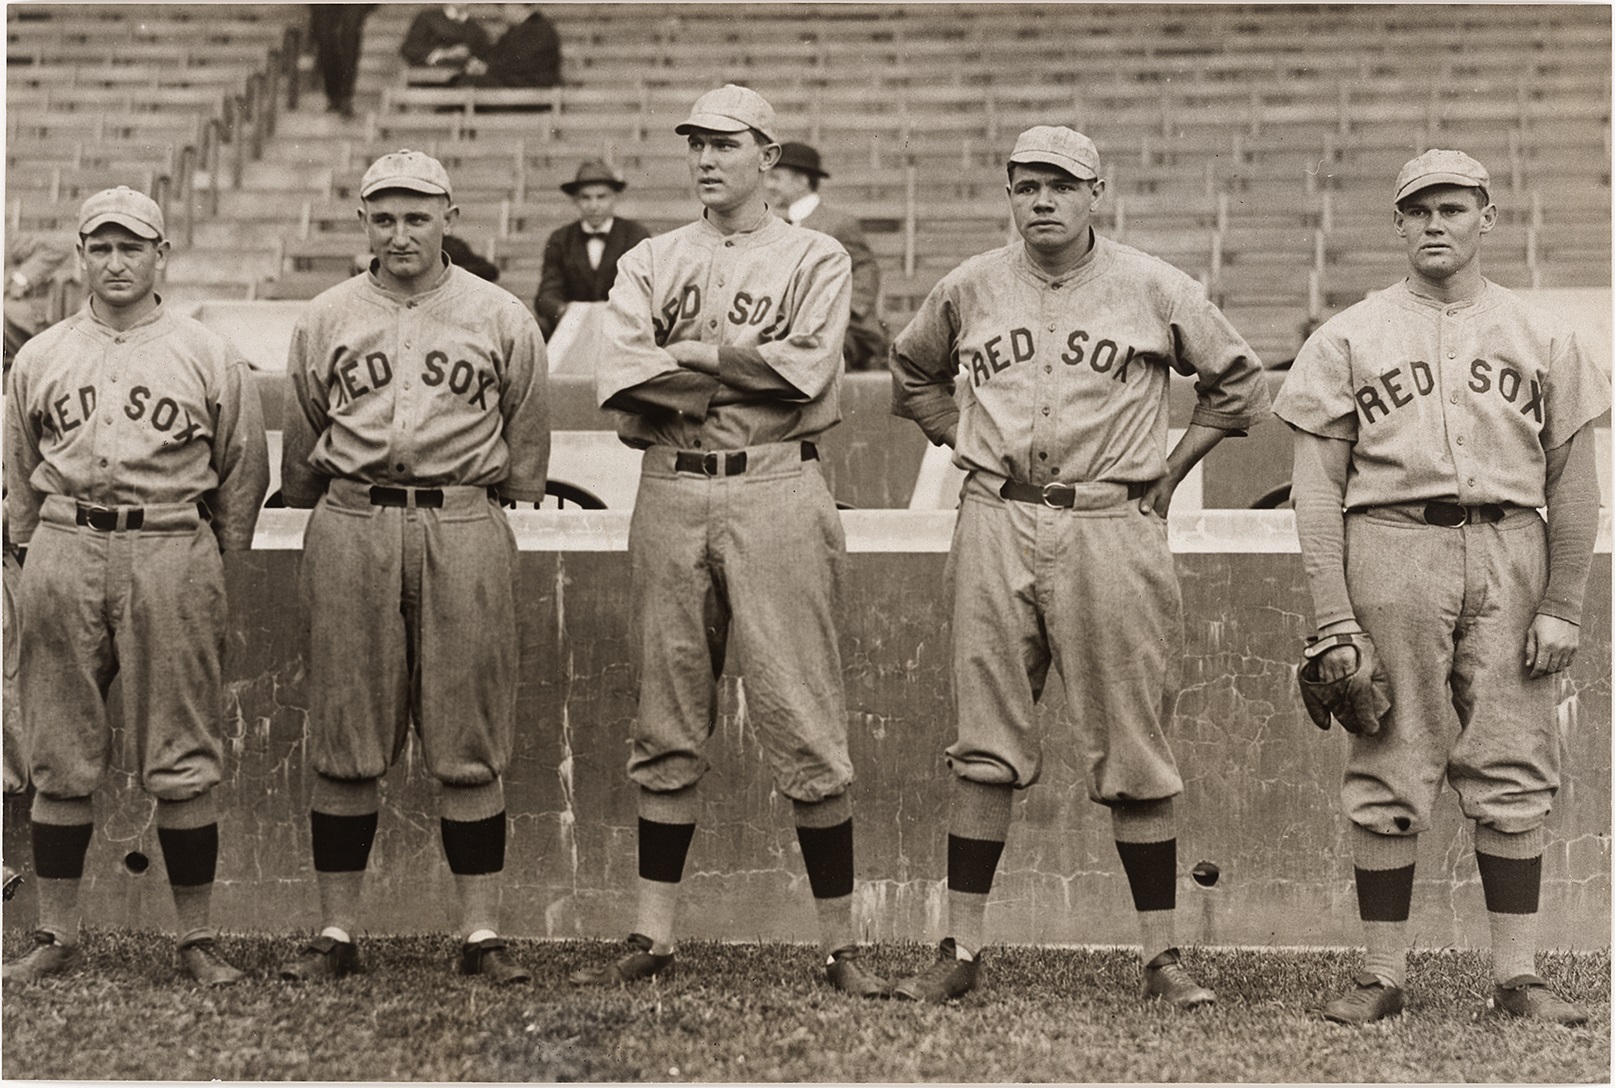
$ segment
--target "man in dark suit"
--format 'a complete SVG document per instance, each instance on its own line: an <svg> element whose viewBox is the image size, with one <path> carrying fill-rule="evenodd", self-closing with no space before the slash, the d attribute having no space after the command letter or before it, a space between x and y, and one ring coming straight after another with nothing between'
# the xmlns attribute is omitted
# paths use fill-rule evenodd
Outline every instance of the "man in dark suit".
<svg viewBox="0 0 1615 1088"><path fill-rule="evenodd" d="M604 161L594 160L583 163L574 179L559 186L577 206L581 219L554 231L546 242L540 287L534 309L546 341L550 336L571 302L605 302L616 275L617 259L651 234L641 223L614 215L617 200L627 183Z"/></svg>
<svg viewBox="0 0 1615 1088"><path fill-rule="evenodd" d="M784 142L781 157L765 178L773 210L788 221L832 236L844 246L852 261L852 286L851 315L843 347L845 367L852 370L884 369L888 338L878 314L880 272L876 258L864 238L862 227L855 217L827 208L818 194L820 182L831 175L822 169L819 151L804 143Z"/></svg>

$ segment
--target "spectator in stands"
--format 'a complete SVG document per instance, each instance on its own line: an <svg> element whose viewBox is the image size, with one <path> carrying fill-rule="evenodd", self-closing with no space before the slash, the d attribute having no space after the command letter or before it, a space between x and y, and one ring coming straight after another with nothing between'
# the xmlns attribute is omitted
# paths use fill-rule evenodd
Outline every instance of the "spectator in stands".
<svg viewBox="0 0 1615 1088"><path fill-rule="evenodd" d="M442 252L456 265L489 282L497 282L500 274L498 266L475 251L467 241L457 235L448 234L443 238Z"/></svg>
<svg viewBox="0 0 1615 1088"><path fill-rule="evenodd" d="M351 118L361 51L363 24L375 4L330 4L316 3L310 5L310 33L315 47L328 110Z"/></svg>
<svg viewBox="0 0 1615 1088"><path fill-rule="evenodd" d="M541 12L537 4L510 5L521 19L508 27L482 60L468 62L463 73L451 82L457 86L524 88L548 88L560 85L561 52L559 36L554 26Z"/></svg>
<svg viewBox="0 0 1615 1088"><path fill-rule="evenodd" d="M448 4L421 11L412 21L400 49L401 54L408 64L417 67L446 68L463 71L472 60L482 61L493 44L482 26L462 5Z"/></svg>
<svg viewBox="0 0 1615 1088"><path fill-rule="evenodd" d="M848 369L883 369L888 336L877 312L881 274L875 257L865 240L861 224L852 216L832 210L823 203L819 194L820 182L830 176L821 166L820 153L805 143L784 142L781 157L765 179L771 203L777 213L789 222L831 235L843 245L852 260L852 287L851 318L844 343L844 363Z"/></svg>
<svg viewBox="0 0 1615 1088"><path fill-rule="evenodd" d="M7 269L4 305L4 366L8 371L18 347L51 323L51 296L57 285L74 277L74 248L70 239L43 234L20 233L8 236L5 256Z"/></svg>
<svg viewBox="0 0 1615 1088"><path fill-rule="evenodd" d="M574 179L561 185L559 189L573 199L581 219L554 231L546 241L541 281L534 308L546 340L550 338L571 302L605 302L615 278L618 258L651 235L647 228L636 221L615 216L616 200L627 184L605 161L593 160L582 163Z"/></svg>

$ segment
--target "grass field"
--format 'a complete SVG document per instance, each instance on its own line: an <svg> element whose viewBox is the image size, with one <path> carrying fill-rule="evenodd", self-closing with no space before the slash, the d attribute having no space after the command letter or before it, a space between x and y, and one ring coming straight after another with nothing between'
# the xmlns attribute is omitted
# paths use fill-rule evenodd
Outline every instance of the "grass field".
<svg viewBox="0 0 1615 1088"><path fill-rule="evenodd" d="M988 951L982 989L947 1008L847 998L818 981L815 949L781 944L685 944L674 976L634 990L575 992L564 981L571 970L610 954L614 946L593 942L511 942L536 975L534 986L501 991L451 973L454 945L446 936L365 940L366 974L319 987L273 982L274 967L294 948L288 937L225 936L221 949L255 978L230 990L203 992L178 979L166 935L91 931L78 967L68 976L4 992L0 1071L5 1078L182 1080L457 1081L473 1080L824 1081L1608 1082L1610 1077L1610 954L1544 954L1543 976L1590 1013L1593 1027L1575 1030L1481 1017L1491 987L1485 956L1471 952L1416 953L1411 962L1408 1013L1383 1024L1353 1030L1319 1021L1315 1009L1350 977L1358 957L1337 951L1190 950L1188 962L1221 996L1216 1007L1186 1014L1136 999L1136 955L1116 950L1013 948ZM932 950L911 944L878 946L871 955L877 969L893 975L926 962ZM27 947L24 933L7 933L3 948L8 959Z"/></svg>

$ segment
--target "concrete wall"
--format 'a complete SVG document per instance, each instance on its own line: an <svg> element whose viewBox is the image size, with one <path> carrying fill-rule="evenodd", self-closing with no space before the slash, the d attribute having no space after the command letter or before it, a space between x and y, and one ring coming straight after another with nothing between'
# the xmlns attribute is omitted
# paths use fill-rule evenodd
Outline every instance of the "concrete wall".
<svg viewBox="0 0 1615 1088"><path fill-rule="evenodd" d="M1173 740L1184 775L1182 867L1213 860L1223 874L1213 889L1180 879L1184 939L1211 943L1354 944L1357 931L1349 854L1336 801L1344 736L1318 733L1304 716L1294 689L1292 661L1303 632L1305 590L1287 513L1176 518L1171 530L1186 601L1187 657ZM633 922L635 796L624 775L633 705L626 643L625 513L519 513L522 670L518 750L506 781L512 824L504 921L511 934L615 937ZM935 939L942 923L946 797L942 749L949 740L947 616L939 593L951 515L857 510L844 514L850 549L840 628L849 702L862 922L873 937ZM229 569L232 625L218 921L231 930L299 931L316 923L317 905L307 833L306 686L296 598L301 512L267 511L256 550ZM815 924L786 801L771 790L760 751L729 682L688 873L682 932L691 937L812 939ZM1021 796L988 916L993 941L1131 942L1136 934L1105 811L1087 801L1057 692L1049 699L1043 782ZM1607 542L1596 558L1579 662L1560 686L1558 721L1565 748L1565 787L1548 827L1542 936L1549 947L1607 947L1610 903L1610 566ZM364 923L376 932L443 930L454 924L452 883L439 844L433 787L413 744L383 783L384 807L365 900ZM133 785L122 733L114 741L117 769L101 795L85 905L88 924L168 927L173 921L148 802ZM1467 831L1449 792L1422 847L1414 917L1419 945L1485 946L1484 911ZM26 826L9 807L3 849L13 867L28 856ZM25 925L34 915L31 886L6 909L7 925ZM123 865L131 851L149 856L152 867L138 876Z"/></svg>

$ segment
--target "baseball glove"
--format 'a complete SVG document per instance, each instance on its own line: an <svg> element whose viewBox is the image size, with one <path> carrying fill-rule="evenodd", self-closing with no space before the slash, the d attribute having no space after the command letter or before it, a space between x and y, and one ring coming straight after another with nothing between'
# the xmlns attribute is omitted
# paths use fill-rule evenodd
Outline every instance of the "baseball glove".
<svg viewBox="0 0 1615 1088"><path fill-rule="evenodd" d="M1347 731L1355 735L1373 736L1378 734L1391 707L1388 678L1379 664L1372 641L1366 633L1356 632L1322 636L1309 636L1303 654L1304 659L1297 675L1303 702L1312 721L1322 730L1329 730L1331 716ZM1339 679L1331 681L1319 680L1317 672L1320 656L1339 646L1351 646L1356 657L1354 671Z"/></svg>

